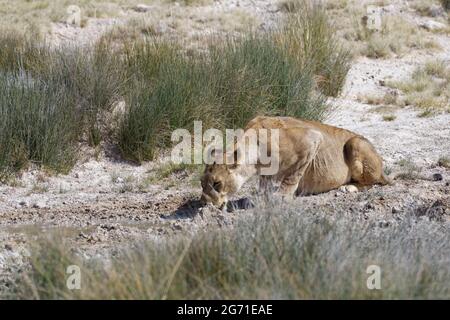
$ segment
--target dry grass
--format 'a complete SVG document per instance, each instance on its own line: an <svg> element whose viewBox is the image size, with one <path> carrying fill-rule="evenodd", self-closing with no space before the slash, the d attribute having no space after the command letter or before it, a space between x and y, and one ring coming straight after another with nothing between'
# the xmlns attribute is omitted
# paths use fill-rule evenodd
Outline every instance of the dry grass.
<svg viewBox="0 0 450 320"><path fill-rule="evenodd" d="M127 37L131 40L139 37L165 33L175 34L181 38L188 38L192 41L202 43L201 39L195 39L196 35L202 34L206 31L213 31L217 33L242 32L259 25L261 21L254 15L245 10L238 8L224 12L216 11L212 6L203 10L198 10L200 6L213 4L212 0L186 0L182 1L162 0L147 1L154 8L144 13L137 13L132 9L138 4L146 3L145 1L135 0L128 1L122 0L110 0L102 1L88 0L60 1L38 0L33 1L23 0L14 1L0 0L0 29L11 29L15 31L23 31L36 37L45 38L52 32L52 23L65 22L67 17L66 9L70 5L80 6L82 19L81 24L82 28L88 25L92 19L103 18L115 18L124 22L114 32L122 38ZM175 2L182 5L176 6Z"/></svg>
<svg viewBox="0 0 450 320"><path fill-rule="evenodd" d="M30 32L42 35L49 32L51 22L65 22L67 6L72 5L76 5L80 7L82 11L82 16L84 19L93 18L98 18L115 17L119 16L122 10L142 2L137 0L132 0L128 1L122 0L110 0L106 1L84 0L62 1L38 0L17 0L13 1L7 0L0 0L0 15L2 18L0 21L0 28L10 27L13 26L17 30L27 29Z"/></svg>
<svg viewBox="0 0 450 320"><path fill-rule="evenodd" d="M425 16L433 17L433 15L432 8L435 7L439 8L442 4L443 9L446 6L445 1L447 0L436 1L438 0L412 0L410 4L410 7L417 11L420 15Z"/></svg>
<svg viewBox="0 0 450 320"><path fill-rule="evenodd" d="M398 97L396 93L394 92L389 91L384 94L384 95L371 94L359 95L356 100L362 103L373 105L396 105L397 103Z"/></svg>
<svg viewBox="0 0 450 320"><path fill-rule="evenodd" d="M387 82L388 86L401 90L404 94L403 101L405 105L411 105L421 109L433 111L444 111L450 109L450 70L445 61L434 60L426 62L423 66L418 67L412 74L411 79L404 81Z"/></svg>
<svg viewBox="0 0 450 320"><path fill-rule="evenodd" d="M389 5L391 1L374 1L364 5L359 1L348 0L346 1L337 1L327 2L328 13L335 26L337 33L345 42L347 47L350 48L355 56L362 55L374 58L387 58L394 55L401 56L411 51L411 49L426 50L432 51L440 49L439 44L433 40L430 34L420 28L414 23L399 15L391 14L384 14L382 20L382 27L380 31L373 31L366 28L361 18L366 15L366 8L368 4L379 6Z"/></svg>
<svg viewBox="0 0 450 320"><path fill-rule="evenodd" d="M336 34L334 25L330 20L329 16L325 8L319 5L312 5L308 2L298 1L290 1L291 5L295 4L295 10L291 10L287 17L287 23L283 30L275 34L276 44L283 48L295 59L297 64L303 68L311 68L316 80L318 86L323 93L329 96L337 96L340 92L344 82L347 73L350 67L350 55L348 50L343 47Z"/></svg>
<svg viewBox="0 0 450 320"><path fill-rule="evenodd" d="M123 248L105 260L100 258L83 259L81 254L74 253L59 239L51 239L31 249L30 267L18 281L9 298L44 299L426 299L433 298L448 299L450 295L450 271L449 267L450 243L448 226L439 222L440 217L418 207L413 207L397 218L386 221L372 215L364 217L339 211L333 214L306 210L301 212L285 204L275 203L268 205L262 205L240 217L231 228L220 228L210 227L203 231L150 241ZM81 269L81 290L68 290L66 286L67 275L65 271L68 265L78 265ZM366 283L369 275L365 272L370 265L378 265L381 269L381 290L368 290Z"/></svg>
<svg viewBox="0 0 450 320"><path fill-rule="evenodd" d="M388 16L384 18L382 28L380 32L373 32L367 31L359 33L360 40L367 42L361 53L366 56L373 58L383 58L392 56L394 54L400 56L406 53L411 49L434 49L438 48L438 44L432 40L427 38L425 32L412 23L401 17Z"/></svg>
<svg viewBox="0 0 450 320"><path fill-rule="evenodd" d="M410 159L405 158L401 160L396 163L401 168L401 172L400 173L396 175L396 179L409 180L415 180L419 178L422 170L422 168L418 166Z"/></svg>
<svg viewBox="0 0 450 320"><path fill-rule="evenodd" d="M450 169L450 157L448 156L444 156L440 157L437 164L439 164L437 165L445 168Z"/></svg>
<svg viewBox="0 0 450 320"><path fill-rule="evenodd" d="M396 118L396 116L391 114L392 115L384 115L383 117L383 121L390 122L395 120Z"/></svg>

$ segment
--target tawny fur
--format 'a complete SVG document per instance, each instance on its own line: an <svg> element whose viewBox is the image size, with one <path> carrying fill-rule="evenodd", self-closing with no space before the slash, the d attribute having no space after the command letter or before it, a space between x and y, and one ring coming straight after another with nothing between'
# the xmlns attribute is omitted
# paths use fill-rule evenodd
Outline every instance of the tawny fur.
<svg viewBox="0 0 450 320"><path fill-rule="evenodd" d="M271 186L273 181L281 182L278 192L285 196L313 194L326 192L354 182L358 187L379 184L383 185L391 183L390 179L386 177L383 171L383 162L373 146L367 139L350 131L316 122L286 117L266 117L260 116L250 121L244 130L253 129L257 131L261 129L279 129L279 169L277 174L270 176L260 176L260 187L266 191ZM226 202L229 195L235 193L251 176L260 175L261 166L241 164L228 165L224 164L206 165L205 172L201 180L203 190L202 201L222 205ZM272 150L269 144L268 150Z"/></svg>

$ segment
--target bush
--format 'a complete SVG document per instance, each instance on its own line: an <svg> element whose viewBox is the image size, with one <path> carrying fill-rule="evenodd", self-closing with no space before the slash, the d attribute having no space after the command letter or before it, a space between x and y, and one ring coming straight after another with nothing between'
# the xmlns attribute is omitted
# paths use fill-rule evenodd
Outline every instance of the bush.
<svg viewBox="0 0 450 320"><path fill-rule="evenodd" d="M90 49L74 48L61 48L53 49L44 42L31 40L15 33L6 33L0 37L0 75L3 81L0 90L2 97L0 107L5 113L3 120L5 130L27 132L28 137L21 137L26 140L25 146L19 144L14 154L2 155L3 159L0 163L0 171L20 170L28 160L66 171L74 161L74 154L69 155L61 149L74 151L81 137L85 136L91 145L100 143L100 128L104 121L100 116L101 110L107 110L121 96L125 80L120 58L113 54L108 42L100 42ZM12 138L12 134L3 132L3 143L8 145ZM70 142L71 146L63 147L55 140L58 134L62 137L62 144ZM34 125L46 117L56 123L52 124L46 122L39 126ZM44 139L51 139L50 146L44 147L49 141ZM20 152L20 165L16 158ZM55 151L55 155L46 154ZM47 134L54 135L50 138Z"/></svg>
<svg viewBox="0 0 450 320"><path fill-rule="evenodd" d="M441 223L407 214L400 220L383 221L376 217L359 217L341 212L333 215L313 212L300 212L290 206L278 204L277 208L271 206L246 213L229 229L210 228L193 235L180 236L137 245L119 252L105 264L99 260L82 261L77 255L68 254L68 249L56 244L61 241L52 241L52 245L44 244L41 249L34 252L31 271L18 289L18 298L59 299L63 298L90 299L328 299L427 299L431 298L448 299L450 295L450 245L448 229ZM67 290L64 269L71 264L76 264L82 268L81 290ZM365 272L370 264L381 267L381 290L369 290L366 285L369 275Z"/></svg>
<svg viewBox="0 0 450 320"><path fill-rule="evenodd" d="M300 68L310 67L321 92L328 96L336 97L340 93L345 81L346 76L350 67L350 52L342 46L336 37L334 27L329 21L325 9L321 5L306 1L288 1L288 6L295 12L289 15L287 23L282 30L275 35L278 43L287 53L291 57L295 59Z"/></svg>
<svg viewBox="0 0 450 320"><path fill-rule="evenodd" d="M58 171L65 171L70 168L74 161L74 150L77 134L75 104L62 88L56 88L47 84L32 79L25 73L21 75L0 75L0 179L4 180L9 174L24 168L30 161Z"/></svg>
<svg viewBox="0 0 450 320"><path fill-rule="evenodd" d="M102 137L101 127L104 123L101 112L106 110L110 110L113 103L120 99L125 81L125 77L120 58L114 54L110 44L106 42L99 42L92 49L72 48L62 48L51 52L51 59L49 59L48 64L44 70L34 70L34 76L43 79L45 82L54 84L56 86L62 86L66 93L76 101L82 132L86 134L90 145L98 145Z"/></svg>

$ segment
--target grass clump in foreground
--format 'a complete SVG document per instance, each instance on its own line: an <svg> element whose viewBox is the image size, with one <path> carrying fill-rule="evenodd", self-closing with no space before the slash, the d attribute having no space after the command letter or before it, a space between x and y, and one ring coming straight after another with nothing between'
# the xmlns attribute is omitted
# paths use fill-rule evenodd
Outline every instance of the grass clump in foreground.
<svg viewBox="0 0 450 320"><path fill-rule="evenodd" d="M436 298L445 299L450 297L450 243L448 225L425 217L417 218L415 214L407 214L400 219L381 223L375 216L367 219L343 213L333 214L300 212L286 205L275 207L260 208L241 217L232 227L224 229L210 228L193 235L181 235L161 241L149 242L121 251L105 263L96 259L85 262L54 241L32 252L31 267L14 291L13 298L62 299L364 299L420 299ZM74 264L81 267L81 290L68 290L66 286L66 267ZM381 290L369 290L366 285L369 274L365 273L371 264L381 267Z"/></svg>

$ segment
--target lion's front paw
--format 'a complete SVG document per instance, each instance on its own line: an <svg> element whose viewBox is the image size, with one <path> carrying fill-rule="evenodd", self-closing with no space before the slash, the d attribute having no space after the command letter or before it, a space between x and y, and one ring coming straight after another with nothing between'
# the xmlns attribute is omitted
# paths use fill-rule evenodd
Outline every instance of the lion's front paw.
<svg viewBox="0 0 450 320"><path fill-rule="evenodd" d="M357 187L354 185L343 185L345 186L341 186L338 190L344 193L354 193L359 191Z"/></svg>

